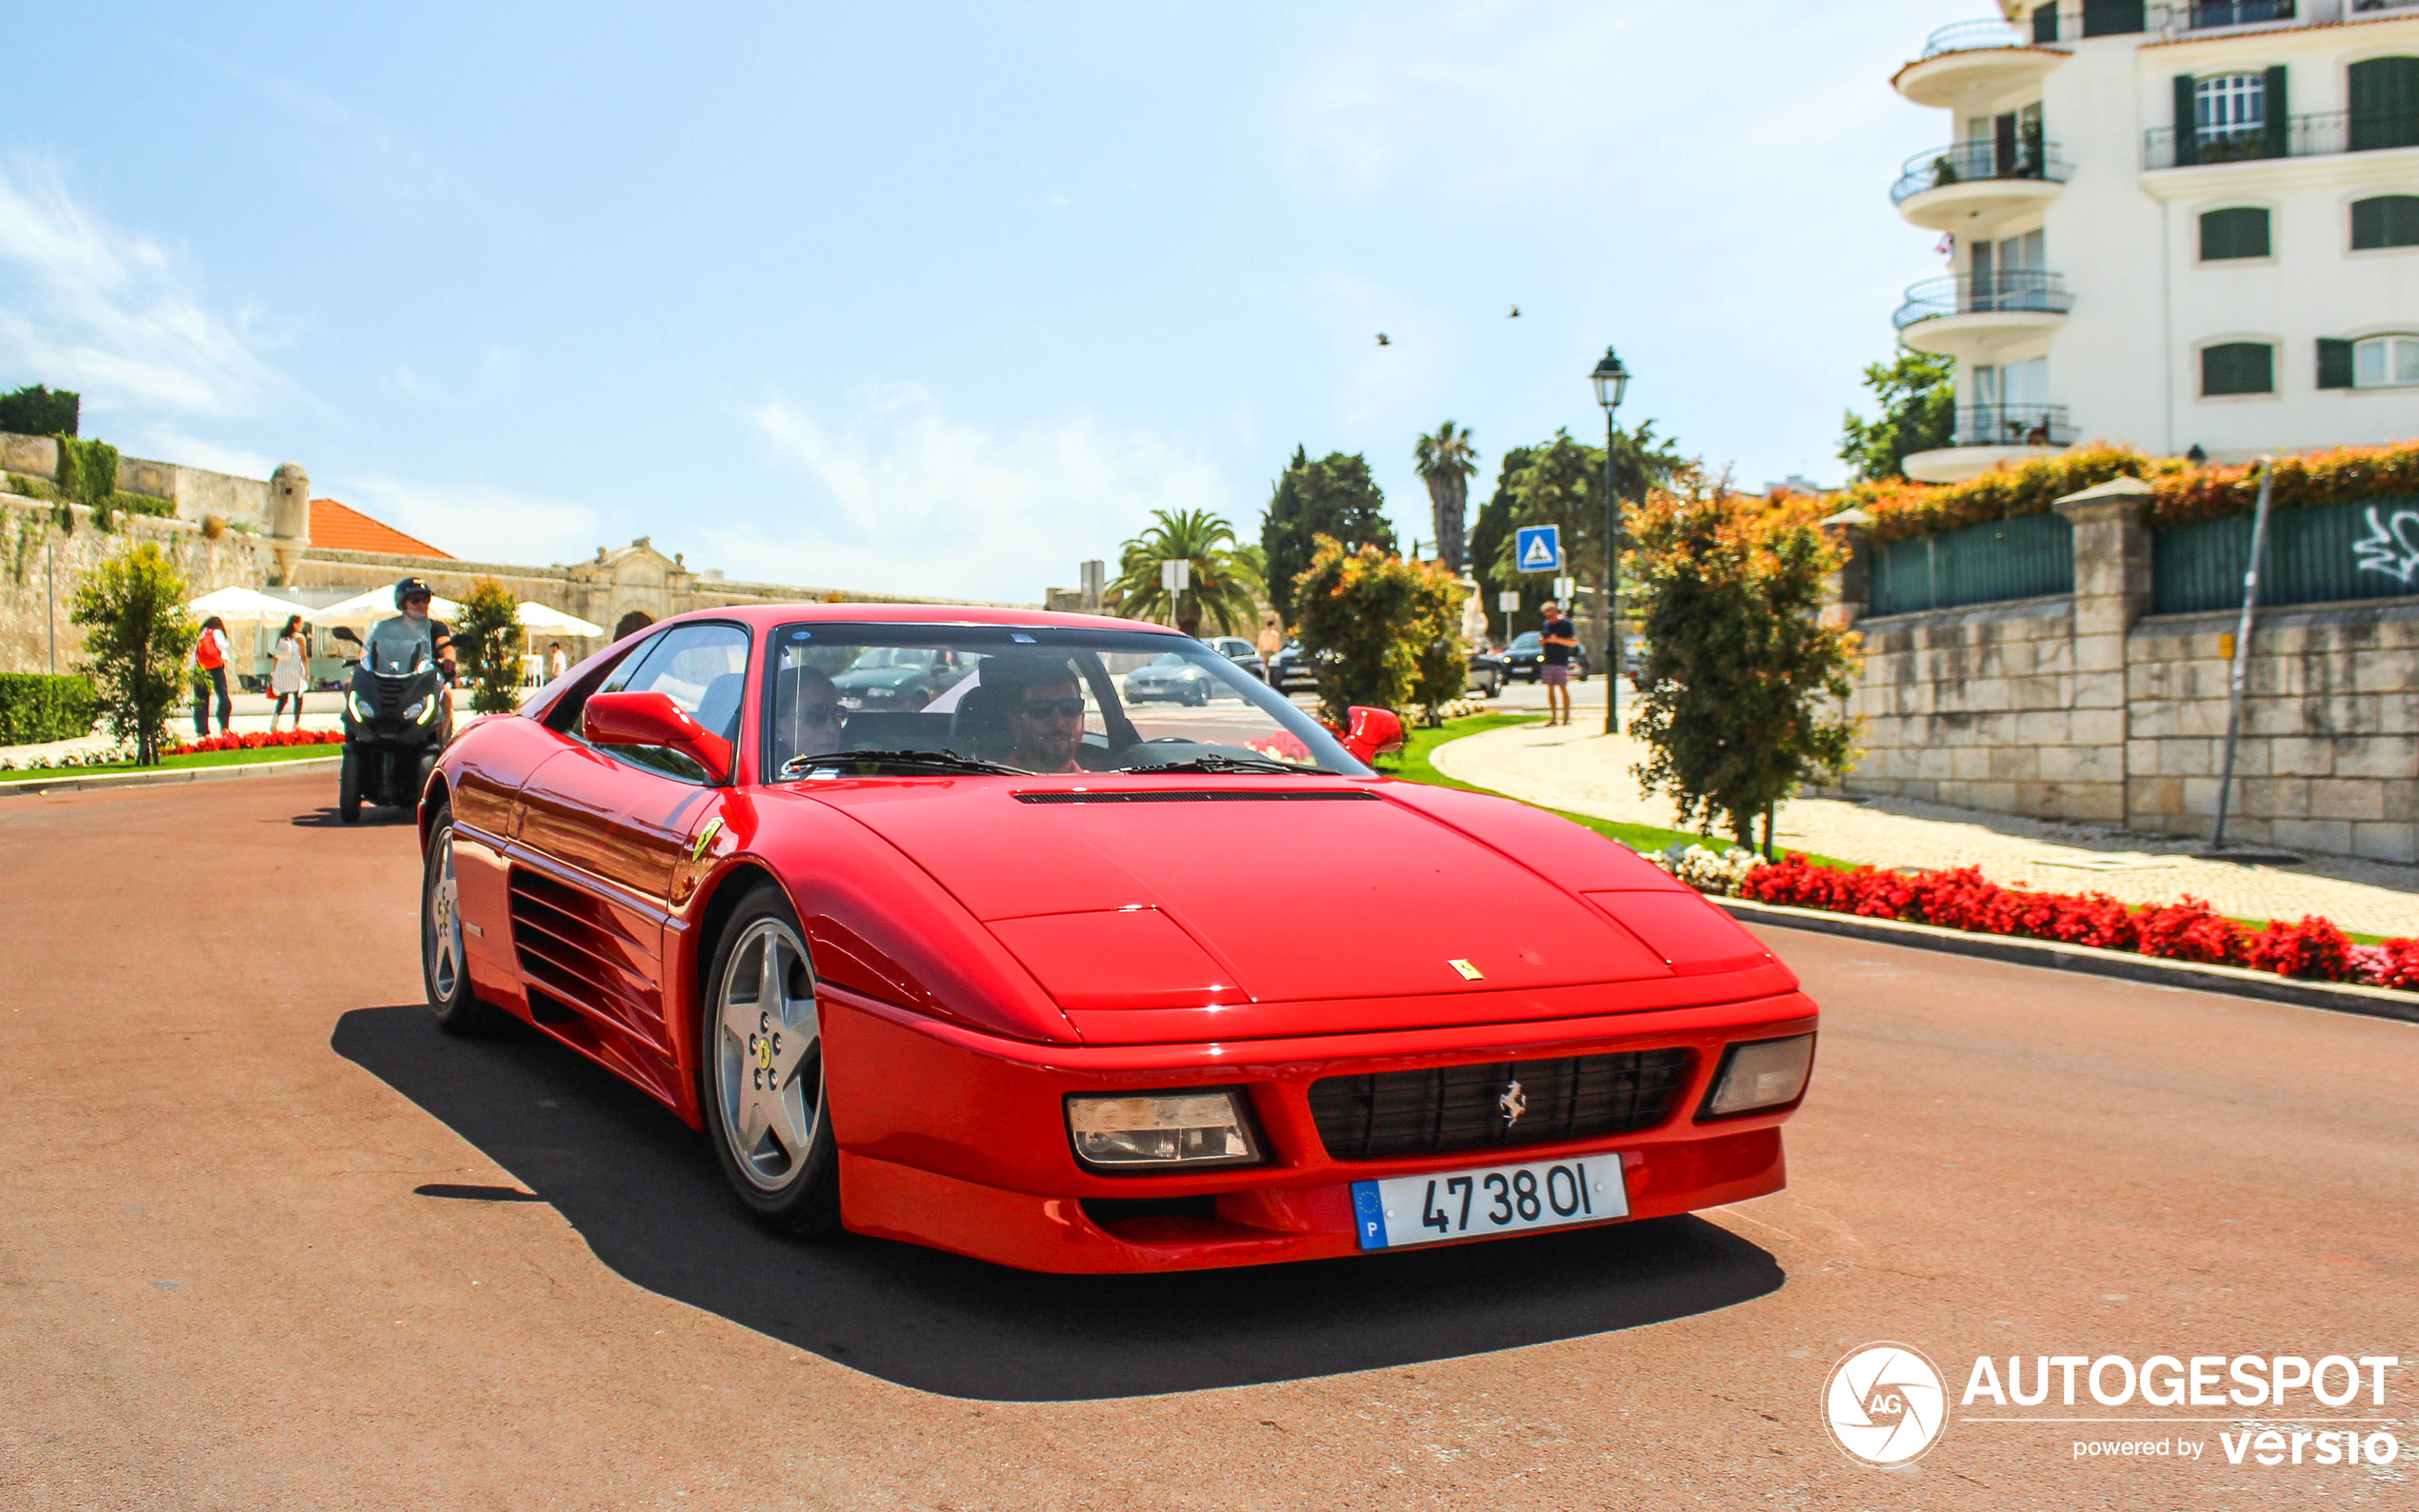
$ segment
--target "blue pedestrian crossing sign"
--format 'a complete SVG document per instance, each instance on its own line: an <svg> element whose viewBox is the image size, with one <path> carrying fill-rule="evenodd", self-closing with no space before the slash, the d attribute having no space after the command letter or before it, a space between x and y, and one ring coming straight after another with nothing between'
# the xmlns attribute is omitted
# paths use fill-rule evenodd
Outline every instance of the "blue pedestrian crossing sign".
<svg viewBox="0 0 2419 1512"><path fill-rule="evenodd" d="M1524 572L1561 571L1564 566L1558 525L1518 527L1516 531L1515 553L1517 569Z"/></svg>

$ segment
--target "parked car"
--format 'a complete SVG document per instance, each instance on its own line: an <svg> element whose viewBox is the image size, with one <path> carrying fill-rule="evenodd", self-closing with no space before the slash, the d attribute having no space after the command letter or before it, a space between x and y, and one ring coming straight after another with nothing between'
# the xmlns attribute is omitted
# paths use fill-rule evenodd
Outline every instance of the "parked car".
<svg viewBox="0 0 2419 1512"><path fill-rule="evenodd" d="M1170 651L1145 666L1128 674L1123 683L1123 694L1129 703L1165 700L1198 707L1207 705L1214 692L1224 686L1209 671L1186 657Z"/></svg>
<svg viewBox="0 0 2419 1512"><path fill-rule="evenodd" d="M1538 669L1543 660L1542 632L1530 631L1517 635L1500 657L1507 677L1518 677L1533 683L1538 682ZM1574 681L1584 682L1589 679L1590 663L1586 649L1582 647L1573 650L1570 663Z"/></svg>
<svg viewBox="0 0 2419 1512"><path fill-rule="evenodd" d="M971 668L959 663L950 652L923 648L878 647L865 650L850 667L832 677L844 706L850 708L909 711L920 710L941 692L966 676Z"/></svg>
<svg viewBox="0 0 2419 1512"><path fill-rule="evenodd" d="M1219 636L1205 639L1205 643L1263 681L1267 678L1266 663L1252 643L1238 637Z"/></svg>
<svg viewBox="0 0 2419 1512"><path fill-rule="evenodd" d="M1288 643L1281 650L1269 675L1269 685L1280 691L1289 692L1299 689L1308 690L1315 687L1316 683L1311 655L1297 641Z"/></svg>
<svg viewBox="0 0 2419 1512"><path fill-rule="evenodd" d="M424 986L438 1027L466 1035L509 1017L632 1084L704 1135L737 1203L765 1225L794 1235L848 1230L1040 1271L1148 1272L1328 1258L1690 1212L1783 1188L1783 1128L1809 1080L1819 1016L1789 970L1729 916L1629 850L1510 799L1379 777L1367 764L1404 734L1393 713L1354 707L1341 739L1212 649L1172 631L1025 609L754 604L677 615L604 650L510 713L475 723L447 747L419 799ZM1109 661L1175 656L1222 683L1242 707L1206 743L1121 702ZM972 671L928 709L844 710L824 672L881 648L946 652ZM627 1152L582 1151L603 1169Z"/></svg>

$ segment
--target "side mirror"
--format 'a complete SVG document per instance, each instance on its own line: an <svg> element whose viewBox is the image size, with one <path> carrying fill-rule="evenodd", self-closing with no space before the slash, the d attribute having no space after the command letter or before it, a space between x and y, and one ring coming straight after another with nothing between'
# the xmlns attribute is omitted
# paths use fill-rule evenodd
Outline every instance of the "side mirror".
<svg viewBox="0 0 2419 1512"><path fill-rule="evenodd" d="M582 710L582 733L594 745L653 746L675 750L700 765L716 786L729 783L733 754L730 743L699 724L664 692L620 692L597 693L587 699Z"/></svg>
<svg viewBox="0 0 2419 1512"><path fill-rule="evenodd" d="M350 628L344 627L333 627L329 633L335 639L357 647L363 644L359 636Z"/></svg>
<svg viewBox="0 0 2419 1512"><path fill-rule="evenodd" d="M1400 750L1406 734L1400 718L1389 709L1354 705L1348 712L1348 727L1342 743L1346 749L1364 764L1370 764L1377 755Z"/></svg>

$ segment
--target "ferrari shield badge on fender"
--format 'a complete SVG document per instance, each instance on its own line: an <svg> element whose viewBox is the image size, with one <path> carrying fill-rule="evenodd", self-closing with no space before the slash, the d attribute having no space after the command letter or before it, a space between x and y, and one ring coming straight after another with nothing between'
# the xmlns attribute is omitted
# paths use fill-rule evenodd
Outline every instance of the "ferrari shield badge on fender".
<svg viewBox="0 0 2419 1512"><path fill-rule="evenodd" d="M1465 980L1483 980L1484 973L1467 959L1453 959L1448 963Z"/></svg>

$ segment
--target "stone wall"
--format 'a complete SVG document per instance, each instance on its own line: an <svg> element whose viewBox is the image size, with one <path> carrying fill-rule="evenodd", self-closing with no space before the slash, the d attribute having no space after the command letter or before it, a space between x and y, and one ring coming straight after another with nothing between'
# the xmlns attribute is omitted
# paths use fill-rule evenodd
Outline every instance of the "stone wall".
<svg viewBox="0 0 2419 1512"><path fill-rule="evenodd" d="M1862 632L1866 650L1849 709L1863 719L1864 758L1845 785L1851 790L2145 831L2207 836L2215 821L2235 614L2149 615L2150 553L2144 501L2123 481L2059 503L2075 527L2075 594L1889 617L1863 617L1867 550L1861 524L1846 523L1849 566L1835 578L1826 618ZM2262 609L2254 634L2228 841L2410 864L2419 861L2419 597Z"/></svg>
<svg viewBox="0 0 2419 1512"><path fill-rule="evenodd" d="M230 524L265 531L270 526L270 484L170 463L121 455L118 465L117 489L176 502L176 518L197 523L213 514ZM52 438L0 433L0 469L56 482L57 446Z"/></svg>
<svg viewBox="0 0 2419 1512"><path fill-rule="evenodd" d="M98 530L83 507L71 507L74 528L62 531L54 521L54 506L0 495L0 670L22 672L72 671L83 651L83 630L68 622L69 605L77 580L100 562L144 541L159 544L198 593L238 584L258 587L268 575L271 553L264 538L230 530L212 540L194 522L120 514L110 531Z"/></svg>

